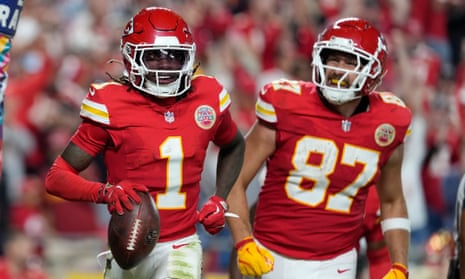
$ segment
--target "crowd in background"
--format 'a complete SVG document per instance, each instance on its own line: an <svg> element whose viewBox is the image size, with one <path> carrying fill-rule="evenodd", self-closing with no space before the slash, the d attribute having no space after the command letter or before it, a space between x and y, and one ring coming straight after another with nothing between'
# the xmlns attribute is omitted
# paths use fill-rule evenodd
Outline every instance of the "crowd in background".
<svg viewBox="0 0 465 279"><path fill-rule="evenodd" d="M412 261L419 264L426 262L436 266L448 249L448 241L443 245L430 245L431 238L452 230L455 199L460 176L465 172L465 27L465 0L176 0L172 1L86 0L26 0L16 35L13 41L8 86L6 91L3 139L3 166L2 185L4 200L0 201L8 210L2 210L0 243L5 242L5 227L14 228L30 236L35 242L35 255L55 279L74 269L78 271L99 270L95 256L106 248L106 227L109 215L104 206L60 200L44 193L44 176L56 156L61 152L80 121L79 114L80 104L92 82L107 80L122 73L119 42L123 26L133 14L143 7L155 5L170 7L183 16L192 29L197 46L198 72L215 76L228 89L233 101L232 114L245 134L255 119L254 110L256 95L264 83L279 78L311 80L311 51L317 35L326 24L340 17L357 16L369 20L385 34L390 52L389 70L379 90L391 91L402 98L413 111L413 132L406 144L405 161L402 174L412 227ZM206 248L206 270L220 272L226 270L232 245L227 229L220 236L210 237L205 234L203 241ZM206 161L203 185L205 198L213 191L214 173L211 162ZM97 162L82 175L97 180L106 181L103 165Z"/></svg>

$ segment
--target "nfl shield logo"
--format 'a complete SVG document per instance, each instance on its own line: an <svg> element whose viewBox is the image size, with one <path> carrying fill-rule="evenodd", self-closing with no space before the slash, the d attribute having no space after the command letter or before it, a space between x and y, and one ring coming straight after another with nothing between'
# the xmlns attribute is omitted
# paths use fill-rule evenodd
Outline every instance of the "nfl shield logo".
<svg viewBox="0 0 465 279"><path fill-rule="evenodd" d="M351 121L347 120L342 120L341 123L341 127L344 132L349 132L351 128Z"/></svg>
<svg viewBox="0 0 465 279"><path fill-rule="evenodd" d="M175 120L174 116L174 112L173 112L168 111L164 113L164 117L165 121L169 123L173 123Z"/></svg>

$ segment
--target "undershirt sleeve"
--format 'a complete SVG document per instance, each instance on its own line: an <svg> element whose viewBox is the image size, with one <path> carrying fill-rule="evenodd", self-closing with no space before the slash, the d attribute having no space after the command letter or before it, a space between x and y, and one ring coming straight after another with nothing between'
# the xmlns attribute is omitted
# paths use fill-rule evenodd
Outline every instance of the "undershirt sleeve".
<svg viewBox="0 0 465 279"><path fill-rule="evenodd" d="M98 202L99 198L99 190L103 187L102 183L87 180L80 176L76 170L59 155L52 165L47 174L45 181L45 185L48 192L52 194L68 200L81 201Z"/></svg>

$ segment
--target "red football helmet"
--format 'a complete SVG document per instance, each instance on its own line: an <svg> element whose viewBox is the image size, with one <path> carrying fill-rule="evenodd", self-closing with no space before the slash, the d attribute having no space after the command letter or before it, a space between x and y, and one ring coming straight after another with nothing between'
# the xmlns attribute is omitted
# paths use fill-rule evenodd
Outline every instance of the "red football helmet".
<svg viewBox="0 0 465 279"><path fill-rule="evenodd" d="M323 95L330 103L337 104L341 104L361 97L361 96L370 94L380 83L386 72L386 64L388 52L386 43L382 34L367 21L359 18L346 18L339 20L319 34L318 41L314 44L313 51L313 70L312 74L313 82L320 88ZM329 51L338 51L348 53L356 57L357 64L354 70L331 67L326 64L326 58ZM343 87L340 81L337 85L331 84L327 84L326 70L331 69L344 73L342 80L350 74L357 74L357 76L348 89Z"/></svg>
<svg viewBox="0 0 465 279"><path fill-rule="evenodd" d="M126 25L122 35L121 44L121 50L127 74L132 85L136 88L146 93L159 97L172 97L181 95L190 88L192 76L194 71L194 64L196 47L192 37L192 34L184 19L170 9L156 7L144 8L132 18Z"/></svg>

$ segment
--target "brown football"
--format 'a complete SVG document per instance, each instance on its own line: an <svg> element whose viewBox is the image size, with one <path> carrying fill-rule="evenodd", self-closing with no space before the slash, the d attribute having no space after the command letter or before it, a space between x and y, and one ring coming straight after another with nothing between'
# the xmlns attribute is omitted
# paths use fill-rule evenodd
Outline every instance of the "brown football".
<svg viewBox="0 0 465 279"><path fill-rule="evenodd" d="M110 249L114 258L120 267L124 269L130 269L134 267L152 251L158 241L160 226L160 219L158 211L152 197L148 193L138 192L142 200L140 204L134 204L133 210L129 211L125 210L124 215L119 215L113 212L108 227L108 241Z"/></svg>

